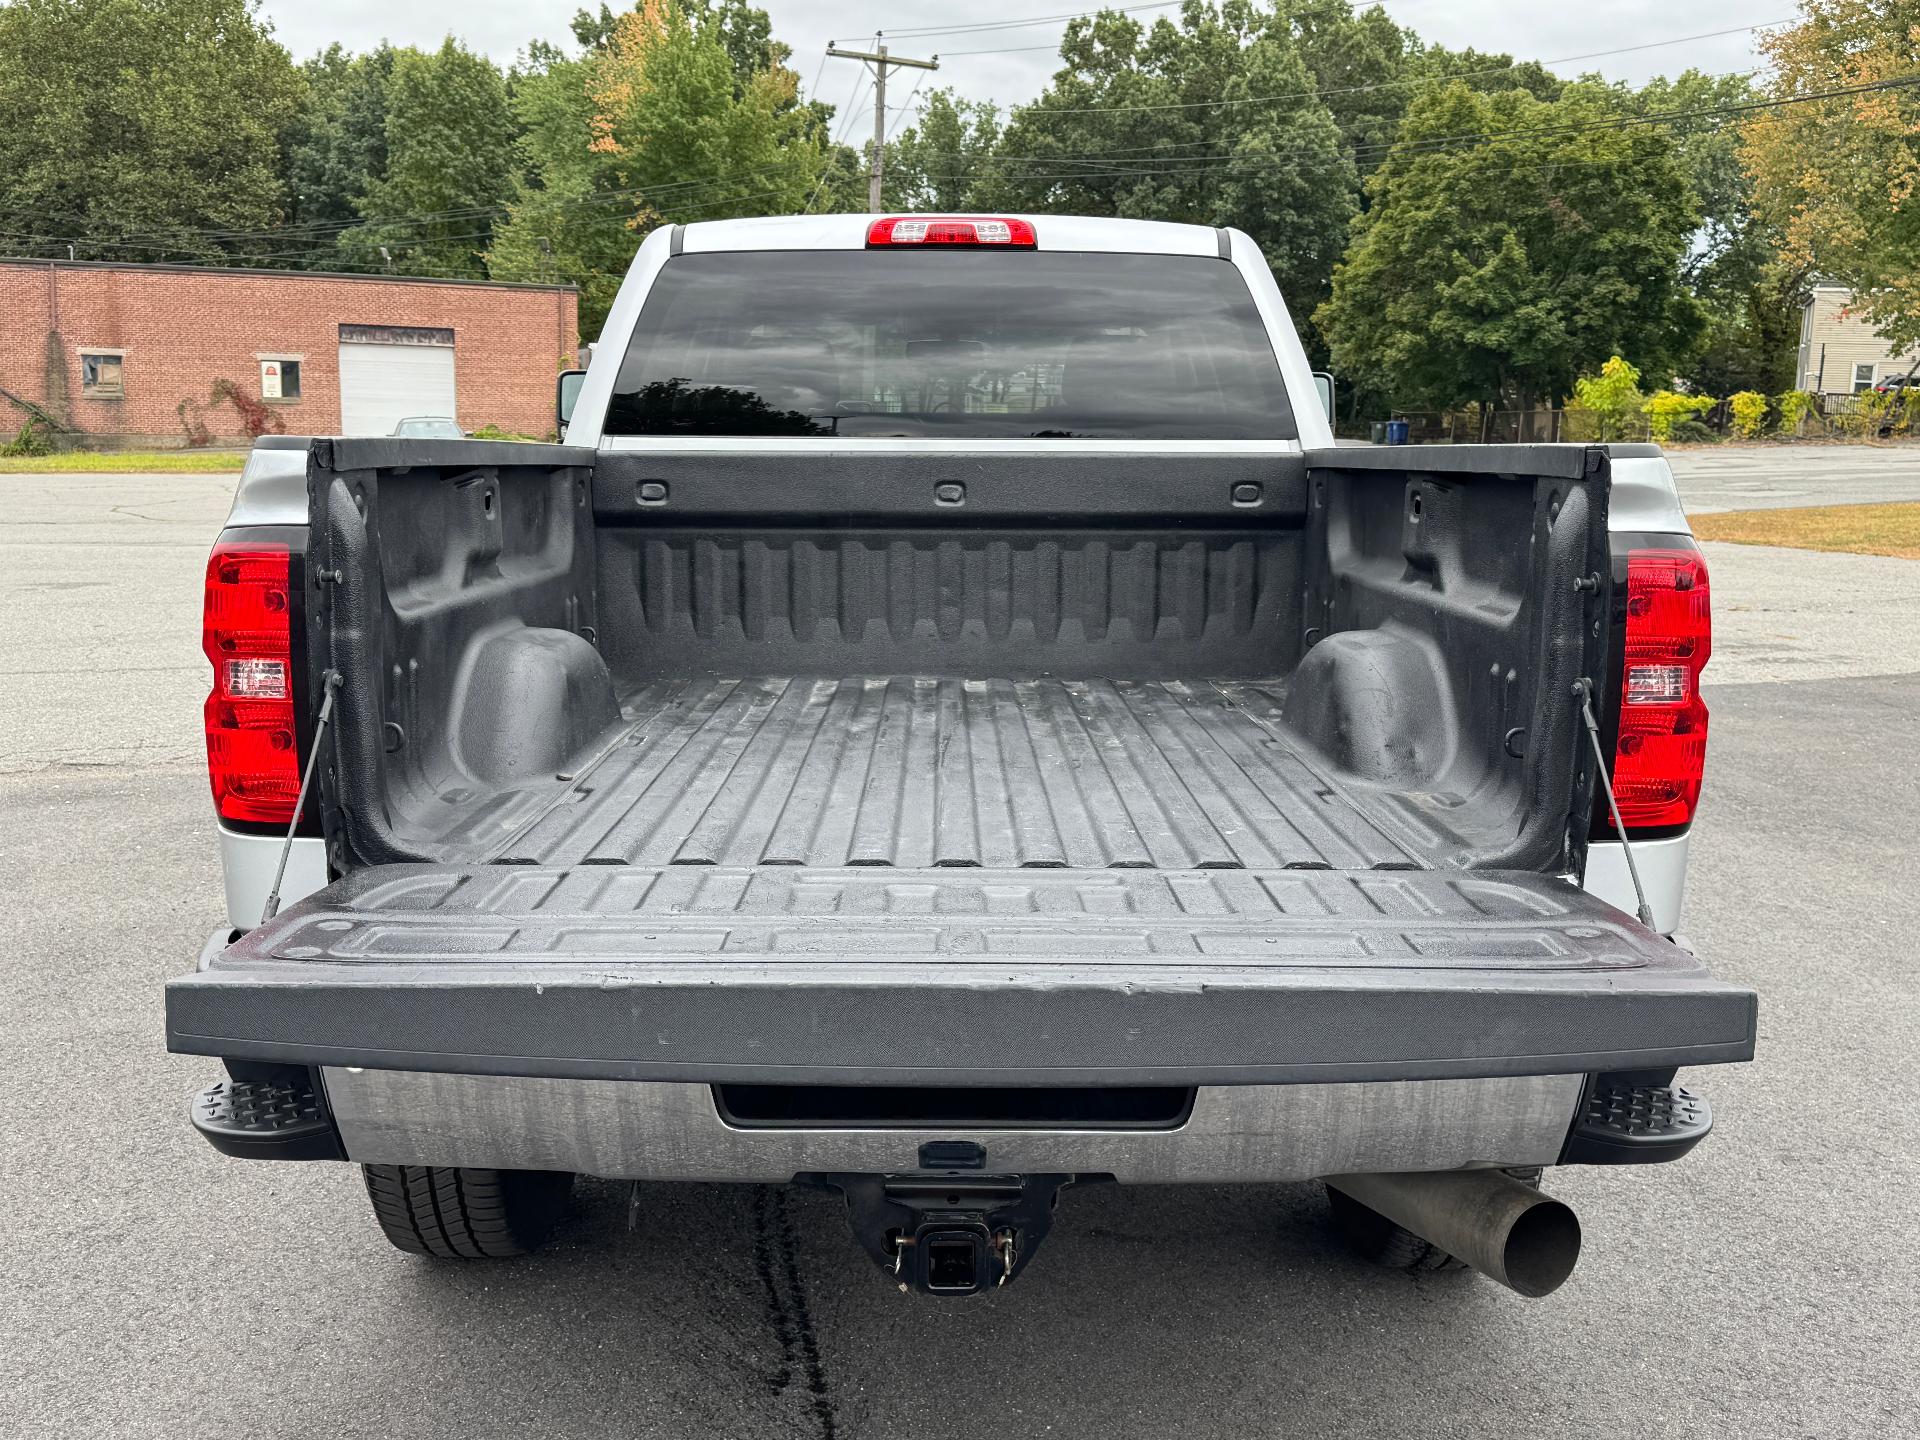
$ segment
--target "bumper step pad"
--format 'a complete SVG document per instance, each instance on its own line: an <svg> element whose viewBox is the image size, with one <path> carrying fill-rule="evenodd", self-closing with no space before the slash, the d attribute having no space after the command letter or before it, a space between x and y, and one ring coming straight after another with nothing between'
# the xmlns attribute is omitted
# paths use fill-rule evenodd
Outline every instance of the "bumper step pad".
<svg viewBox="0 0 1920 1440"><path fill-rule="evenodd" d="M275 1080L224 1080L195 1095L189 1108L193 1125L219 1152L240 1158L292 1160L341 1159L346 1158L330 1114L307 1072L297 1071Z"/></svg>
<svg viewBox="0 0 1920 1440"><path fill-rule="evenodd" d="M1600 1081L1592 1085L1561 1160L1567 1164L1618 1164L1657 1163L1681 1158L1709 1133L1712 1125L1711 1108L1703 1098L1680 1086L1634 1086Z"/></svg>

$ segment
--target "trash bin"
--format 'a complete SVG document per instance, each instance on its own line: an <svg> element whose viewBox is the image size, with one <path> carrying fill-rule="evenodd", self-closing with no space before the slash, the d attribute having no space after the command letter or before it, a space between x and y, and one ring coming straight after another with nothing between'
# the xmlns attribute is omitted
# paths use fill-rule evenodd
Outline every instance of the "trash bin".
<svg viewBox="0 0 1920 1440"><path fill-rule="evenodd" d="M1410 424L1407 419L1396 419L1385 422L1385 443L1391 445L1404 445L1408 443Z"/></svg>
<svg viewBox="0 0 1920 1440"><path fill-rule="evenodd" d="M1387 443L1386 436L1387 422L1381 421L1370 422L1370 431L1369 438L1371 443L1375 445L1382 445Z"/></svg>

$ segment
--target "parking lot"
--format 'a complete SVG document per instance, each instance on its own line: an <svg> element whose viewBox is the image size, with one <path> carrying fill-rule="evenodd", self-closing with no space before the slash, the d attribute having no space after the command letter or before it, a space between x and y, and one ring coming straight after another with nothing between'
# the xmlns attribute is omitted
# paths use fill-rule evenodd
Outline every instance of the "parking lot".
<svg viewBox="0 0 1920 1440"><path fill-rule="evenodd" d="M1920 808L1920 561L1709 545L1716 623L1707 801L1695 838L1686 930L1722 975L1761 992L1760 1054L1754 1065L1694 1074L1719 1116L1715 1136L1678 1166L1571 1170L1549 1182L1582 1213L1587 1256L1562 1292L1533 1303L1470 1276L1379 1273L1340 1253L1314 1186L1069 1190L1051 1242L1015 1289L946 1305L899 1294L857 1249L833 1199L800 1189L586 1184L559 1240L535 1258L482 1266L442 1266L398 1254L379 1237L350 1166L248 1164L219 1157L189 1131L184 1099L216 1073L211 1062L164 1053L160 992L223 917L198 724L207 667L197 648L201 570L234 478L0 476L0 874L5 874L6 1062L0 1069L0 1435L1069 1436L1900 1435L1919 1413L1920 981L1914 835ZM1702 509L1920 498L1920 450L1833 448L1695 453L1676 464L1688 502Z"/></svg>

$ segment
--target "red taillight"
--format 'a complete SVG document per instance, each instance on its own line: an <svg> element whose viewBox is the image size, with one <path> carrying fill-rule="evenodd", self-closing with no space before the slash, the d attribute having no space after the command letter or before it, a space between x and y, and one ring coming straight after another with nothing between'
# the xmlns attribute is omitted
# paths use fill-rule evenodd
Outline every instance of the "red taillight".
<svg viewBox="0 0 1920 1440"><path fill-rule="evenodd" d="M1037 243L1034 225L1024 220L1001 217L949 217L909 216L879 219L871 223L867 236L867 247L904 246L994 246L1012 248L1034 248Z"/></svg>
<svg viewBox="0 0 1920 1440"><path fill-rule="evenodd" d="M1697 551L1674 549L1636 549L1629 551L1623 679L1613 780L1622 820L1629 830L1687 825L1692 819L1700 797L1709 717L1700 693L1700 678L1711 649L1710 592L1706 567Z"/></svg>
<svg viewBox="0 0 1920 1440"><path fill-rule="evenodd" d="M204 706L209 771L217 812L224 819L285 825L293 819L300 783L291 652L290 548L284 544L250 542L218 543L208 562L204 595L203 648L214 668L213 689Z"/></svg>

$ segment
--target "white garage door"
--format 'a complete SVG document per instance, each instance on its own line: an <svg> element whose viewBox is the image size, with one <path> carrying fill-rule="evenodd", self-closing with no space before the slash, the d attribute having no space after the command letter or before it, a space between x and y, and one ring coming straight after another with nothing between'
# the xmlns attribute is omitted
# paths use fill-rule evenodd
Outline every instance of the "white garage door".
<svg viewBox="0 0 1920 1440"><path fill-rule="evenodd" d="M339 347L343 435L388 435L400 419L423 416L456 418L455 353L451 347L413 344L342 343Z"/></svg>

